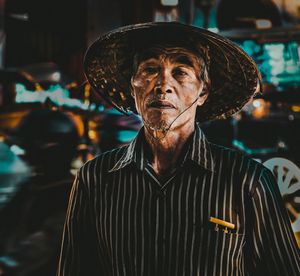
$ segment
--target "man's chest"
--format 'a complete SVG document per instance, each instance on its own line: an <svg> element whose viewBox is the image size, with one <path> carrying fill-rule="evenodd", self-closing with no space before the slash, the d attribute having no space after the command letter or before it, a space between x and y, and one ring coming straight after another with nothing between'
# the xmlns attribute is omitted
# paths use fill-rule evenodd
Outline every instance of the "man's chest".
<svg viewBox="0 0 300 276"><path fill-rule="evenodd" d="M133 226L139 222L144 224L147 220L154 219L165 224L177 224L192 225L198 227L209 227L214 225L209 221L211 217L217 218L232 223L236 227L231 231L243 234L245 196L243 192L243 183L231 174L223 173L215 174L205 171L194 171L179 169L174 171L167 177L160 179L150 170L147 169L137 173L120 171L116 174L112 174L108 177L103 179L95 197L95 207L97 204L97 209L98 219L102 226L111 227L113 221L118 222L127 218L129 224ZM106 225L109 221L110 225Z"/></svg>
<svg viewBox="0 0 300 276"><path fill-rule="evenodd" d="M244 241L244 221L243 210L240 203L242 199L241 189L237 187L238 183L229 175L220 175L207 172L192 173L178 170L161 184L150 172L145 171L137 174L120 172L105 179L98 192L95 203L98 238L99 243L104 251L109 253L114 261L121 259L127 264L131 260L135 260L139 263L151 263L155 266L162 267L162 261L170 273L181 262L185 263L179 267L188 267L187 261L194 271L200 263L205 264L211 263L215 257L217 262L227 262L227 258L236 258L240 256ZM234 229L228 231L222 226L217 227L214 223L210 222L211 217L234 224Z"/></svg>

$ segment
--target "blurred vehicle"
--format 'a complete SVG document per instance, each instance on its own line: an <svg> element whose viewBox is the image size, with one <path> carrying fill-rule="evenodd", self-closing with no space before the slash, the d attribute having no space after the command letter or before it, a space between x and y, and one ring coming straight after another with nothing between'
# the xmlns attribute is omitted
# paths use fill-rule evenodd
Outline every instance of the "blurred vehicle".
<svg viewBox="0 0 300 276"><path fill-rule="evenodd" d="M299 246L300 248L300 228L299 224L300 212L300 93L300 27L276 28L262 30L245 29L241 30L233 30L221 33L237 43L256 61L262 74L264 93L251 100L233 120L233 135L232 146L253 158L261 162L272 171L277 180L286 207L289 213L292 225Z"/></svg>
<svg viewBox="0 0 300 276"><path fill-rule="evenodd" d="M0 142L0 210L5 207L8 202L12 199L29 177L31 175L31 171L28 165L23 161L13 152L8 145L3 142Z"/></svg>
<svg viewBox="0 0 300 276"><path fill-rule="evenodd" d="M75 123L64 113L47 109L37 109L30 112L23 118L8 142L23 150L22 158L28 163L32 170L31 176L4 207L0 211L1 226L0 231L0 267L7 276L12 275L49 276L55 274L59 254L61 237L70 190L74 178L70 172L71 162L76 154L79 136Z"/></svg>

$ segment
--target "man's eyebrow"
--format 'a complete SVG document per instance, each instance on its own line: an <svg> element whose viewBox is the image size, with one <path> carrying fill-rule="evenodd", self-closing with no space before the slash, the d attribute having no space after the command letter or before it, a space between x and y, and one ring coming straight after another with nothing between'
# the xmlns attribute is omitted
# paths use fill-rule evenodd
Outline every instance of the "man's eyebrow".
<svg viewBox="0 0 300 276"><path fill-rule="evenodd" d="M172 62L181 64L186 65L192 68L197 68L199 66L199 62L198 61L195 57L191 57L187 55L181 54L172 55L172 57L171 58Z"/></svg>
<svg viewBox="0 0 300 276"><path fill-rule="evenodd" d="M150 63L154 64L159 62L159 60L157 58L153 57L148 59L142 60L140 61L139 65L140 65L149 64L147 63L152 64Z"/></svg>

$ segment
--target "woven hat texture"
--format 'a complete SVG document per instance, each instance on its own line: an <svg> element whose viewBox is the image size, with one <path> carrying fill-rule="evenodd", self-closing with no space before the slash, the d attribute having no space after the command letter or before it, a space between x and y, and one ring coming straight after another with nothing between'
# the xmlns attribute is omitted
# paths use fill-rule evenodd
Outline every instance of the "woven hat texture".
<svg viewBox="0 0 300 276"><path fill-rule="evenodd" d="M197 121L201 122L219 118L225 118L230 116L240 110L251 98L257 90L259 83L261 83L261 77L256 64L242 49L233 42L217 34L204 29L191 26L175 22L152 22L147 23L132 25L116 29L102 36L91 45L85 54L84 67L86 76L89 82L96 92L107 101L118 109L126 113L131 112L136 112L134 100L130 92L130 82L133 72L133 65L134 55L150 46L162 43L177 47L184 47L199 53L204 59L207 65L209 77L211 81L211 86L209 91L209 95L205 103L197 109Z"/></svg>

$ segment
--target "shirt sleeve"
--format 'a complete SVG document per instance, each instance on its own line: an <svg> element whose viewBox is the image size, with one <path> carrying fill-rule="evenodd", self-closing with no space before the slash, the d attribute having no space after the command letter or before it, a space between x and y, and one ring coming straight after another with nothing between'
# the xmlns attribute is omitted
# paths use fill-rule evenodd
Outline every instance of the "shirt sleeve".
<svg viewBox="0 0 300 276"><path fill-rule="evenodd" d="M87 276L100 275L99 258L97 247L97 240L95 228L92 218L91 218L88 198L83 182L80 177L80 171L76 177L72 187L63 233L61 250L58 267L57 276Z"/></svg>
<svg viewBox="0 0 300 276"><path fill-rule="evenodd" d="M278 185L273 175L270 170L264 168L257 183L254 188L252 193L251 204L253 227L251 227L251 243L252 253L255 256L252 261L252 269L254 269L253 275L257 275L300 276L300 260L299 251L291 225L288 214L283 202Z"/></svg>

